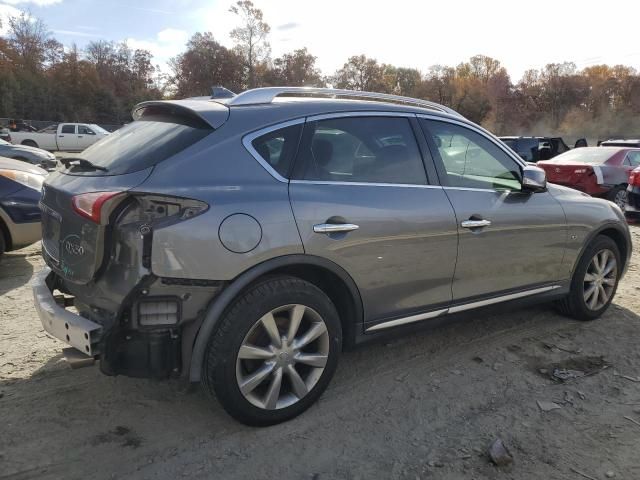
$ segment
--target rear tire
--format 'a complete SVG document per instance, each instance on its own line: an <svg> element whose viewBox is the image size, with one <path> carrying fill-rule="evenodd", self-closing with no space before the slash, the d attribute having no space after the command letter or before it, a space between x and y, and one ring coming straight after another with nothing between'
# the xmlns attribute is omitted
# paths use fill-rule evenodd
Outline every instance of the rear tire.
<svg viewBox="0 0 640 480"><path fill-rule="evenodd" d="M334 374L341 350L342 336L340 320L334 305L325 293L314 285L294 277L280 276L266 279L245 291L223 314L219 327L210 340L205 357L202 379L210 394L214 394L227 412L240 422L254 426L267 426L292 419L306 410L320 397Z"/></svg>
<svg viewBox="0 0 640 480"><path fill-rule="evenodd" d="M560 312L577 320L589 321L599 318L609 307L615 295L622 270L621 256L617 245L611 238L604 236L598 236L589 244L583 253L576 267L571 282L569 295L557 303Z"/></svg>
<svg viewBox="0 0 640 480"><path fill-rule="evenodd" d="M22 142L22 146L23 145L31 147L39 148L37 143L35 141L31 140L25 140Z"/></svg>
<svg viewBox="0 0 640 480"><path fill-rule="evenodd" d="M617 205L624 211L625 207L627 203L627 187L624 185L620 185L613 188L609 191L607 195L607 199Z"/></svg>

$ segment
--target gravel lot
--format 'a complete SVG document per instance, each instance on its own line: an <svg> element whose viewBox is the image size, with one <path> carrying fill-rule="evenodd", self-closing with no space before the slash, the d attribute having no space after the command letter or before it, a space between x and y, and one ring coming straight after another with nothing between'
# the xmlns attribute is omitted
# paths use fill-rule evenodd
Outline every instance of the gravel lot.
<svg viewBox="0 0 640 480"><path fill-rule="evenodd" d="M369 346L344 354L335 379L318 403L302 416L288 423L263 429L248 428L233 421L199 389L187 394L179 383L102 376L96 367L71 370L61 358L62 343L49 337L41 327L33 306L28 281L42 265L39 245L5 255L0 262L0 479L95 478L179 478L408 479L427 478L450 479L640 479L640 350L638 346L640 323L640 227L632 227L636 252L612 308L600 321L585 323L568 320L544 305L522 310L478 312L476 317L384 344ZM487 459L487 446L500 437L513 455L513 464L497 468ZM551 379L553 369L578 370L590 374L563 382Z"/></svg>

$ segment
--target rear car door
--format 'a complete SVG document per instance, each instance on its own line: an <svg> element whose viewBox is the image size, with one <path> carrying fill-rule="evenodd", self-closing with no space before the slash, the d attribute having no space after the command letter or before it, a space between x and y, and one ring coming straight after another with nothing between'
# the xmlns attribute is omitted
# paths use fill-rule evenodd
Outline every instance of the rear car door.
<svg viewBox="0 0 640 480"><path fill-rule="evenodd" d="M77 126L74 124L62 124L60 130L57 135L57 141L58 149L62 151L75 151L79 149L78 143Z"/></svg>
<svg viewBox="0 0 640 480"><path fill-rule="evenodd" d="M452 288L454 303L463 303L469 300L529 289L550 289L558 279L566 241L567 230L565 216L560 205L549 192L535 193L520 192L522 165L491 137L480 130L459 122L426 117L420 121L435 158L438 174L457 216L459 236L457 264Z"/></svg>
<svg viewBox="0 0 640 480"><path fill-rule="evenodd" d="M419 129L415 116L367 112L358 112L309 117L306 122L290 186L290 197L294 214L306 253L329 259L347 271L360 289L365 315L365 327L376 329L426 318L440 314L436 310L447 306L451 299L451 284L456 258L457 233L453 210L442 188L429 182L415 134ZM414 316L426 310L435 310L425 315Z"/></svg>

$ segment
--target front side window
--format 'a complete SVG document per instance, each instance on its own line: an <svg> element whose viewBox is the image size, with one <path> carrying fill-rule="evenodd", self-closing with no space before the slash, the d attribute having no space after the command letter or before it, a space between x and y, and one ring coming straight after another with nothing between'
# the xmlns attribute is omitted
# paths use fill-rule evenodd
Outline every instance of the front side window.
<svg viewBox="0 0 640 480"><path fill-rule="evenodd" d="M75 132L75 125L66 124L68 125L62 125L61 133L66 134L74 134Z"/></svg>
<svg viewBox="0 0 640 480"><path fill-rule="evenodd" d="M83 125L79 125L81 126L78 126L78 133L82 135L84 134L89 135L91 135L96 134L88 127Z"/></svg>
<svg viewBox="0 0 640 480"><path fill-rule="evenodd" d="M516 191L521 189L521 170L519 164L495 144L475 131L459 125L432 120L422 119L421 123L427 136L431 136L440 156L447 184L454 187L491 189Z"/></svg>
<svg viewBox="0 0 640 480"><path fill-rule="evenodd" d="M407 118L399 117L378 117L354 116L307 122L294 177L305 180L425 185L427 181L425 170L412 128Z"/></svg>
<svg viewBox="0 0 640 480"><path fill-rule="evenodd" d="M302 129L302 124L298 124L272 131L258 137L251 142L252 146L264 161L266 161L281 177L288 178L293 161L295 157L300 136Z"/></svg>

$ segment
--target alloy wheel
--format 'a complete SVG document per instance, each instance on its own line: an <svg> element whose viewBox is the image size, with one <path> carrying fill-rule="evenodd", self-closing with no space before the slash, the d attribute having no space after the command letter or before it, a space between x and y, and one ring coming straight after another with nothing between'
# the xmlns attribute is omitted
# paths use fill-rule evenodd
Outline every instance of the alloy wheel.
<svg viewBox="0 0 640 480"><path fill-rule="evenodd" d="M583 295L586 306L593 311L599 310L607 304L613 294L616 285L618 272L617 269L617 261L613 252L608 249L604 249L597 252L593 257L587 269L584 279Z"/></svg>
<svg viewBox="0 0 640 480"><path fill-rule="evenodd" d="M621 190L616 193L614 200L614 203L618 205L623 211L625 207L627 202L627 191L625 190Z"/></svg>
<svg viewBox="0 0 640 480"><path fill-rule="evenodd" d="M238 352L236 362L236 379L241 393L250 403L259 408L270 410L281 409L292 405L304 398L313 388L321 377L327 362L330 348L330 340L326 324L320 315L310 307L298 304L277 307L261 317L251 328L243 340Z"/></svg>

